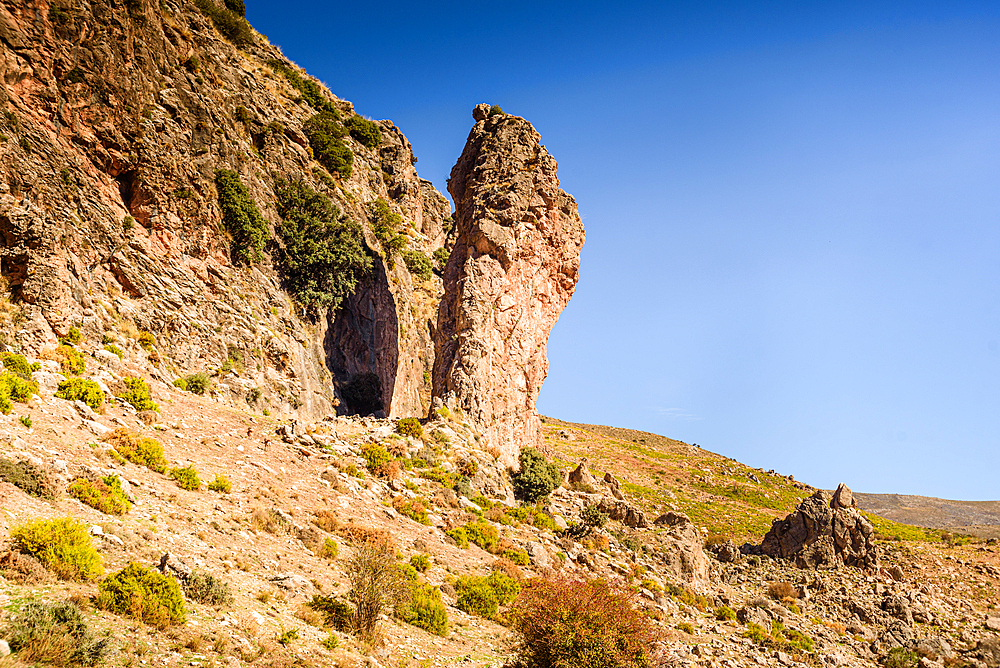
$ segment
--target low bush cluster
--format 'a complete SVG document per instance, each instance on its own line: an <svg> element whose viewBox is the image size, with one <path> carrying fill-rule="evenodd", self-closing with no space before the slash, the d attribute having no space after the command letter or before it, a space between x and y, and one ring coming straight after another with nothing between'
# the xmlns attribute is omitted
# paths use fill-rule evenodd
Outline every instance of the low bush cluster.
<svg viewBox="0 0 1000 668"><path fill-rule="evenodd" d="M12 409L12 401L23 403L27 403L30 399L32 395L38 393L38 384L32 380L26 380L15 373L8 371L4 371L0 376L0 411L4 414L9 414Z"/></svg>
<svg viewBox="0 0 1000 668"><path fill-rule="evenodd" d="M461 576L456 583L456 591L458 595L456 606L467 613L490 619L496 618L501 607L509 605L518 595L521 590L521 584L502 572L495 571L488 576Z"/></svg>
<svg viewBox="0 0 1000 668"><path fill-rule="evenodd" d="M183 591L188 598L197 602L215 606L229 605L233 600L233 596L229 583L206 571L194 569L183 583Z"/></svg>
<svg viewBox="0 0 1000 668"><path fill-rule="evenodd" d="M158 473L165 473L167 469L167 464L162 447L159 442L151 438L142 436L137 433L124 428L118 428L103 439L110 445L122 456L127 460L138 465L144 466Z"/></svg>
<svg viewBox="0 0 1000 668"><path fill-rule="evenodd" d="M426 281L430 280L433 275L433 266L431 261L426 254L421 251L413 249L404 249L401 254L405 264L410 273L421 280Z"/></svg>
<svg viewBox="0 0 1000 668"><path fill-rule="evenodd" d="M547 462L543 454L533 448L529 447L521 450L519 457L520 469L511 474L512 481L515 493L518 497L528 502L533 503L546 496L562 483L562 474L557 466L553 463Z"/></svg>
<svg viewBox="0 0 1000 668"><path fill-rule="evenodd" d="M373 232L381 246L390 268L394 266L392 259L392 253L402 251L406 245L406 238L399 231L403 223L401 215L391 210L389 204L385 199L380 197L370 204L370 220Z"/></svg>
<svg viewBox="0 0 1000 668"><path fill-rule="evenodd" d="M425 499L419 498L408 499L402 496L398 496L393 499L392 505L394 509L401 514L415 521L426 525L430 524L427 507L428 505Z"/></svg>
<svg viewBox="0 0 1000 668"><path fill-rule="evenodd" d="M256 203L236 172L224 169L218 169L215 179L224 226L232 237L231 256L234 263L247 266L264 261L263 248L269 236L268 225L261 214Z"/></svg>
<svg viewBox="0 0 1000 668"><path fill-rule="evenodd" d="M359 282L371 272L372 262L364 242L363 231L357 223L341 215L340 209L325 195L314 190L302 181L284 181L279 179L274 182L278 200L278 212L282 219L277 231L282 243L276 254L276 263L285 286L308 312L315 316L322 309L336 310L344 299L353 294Z"/></svg>
<svg viewBox="0 0 1000 668"><path fill-rule="evenodd" d="M401 571L397 566L395 548L390 542L384 541L370 541L358 546L347 562L345 570L351 586L348 597L354 607L352 626L363 638L370 639L374 637L379 617L386 608L394 608L406 602L410 593L407 582Z"/></svg>
<svg viewBox="0 0 1000 668"><path fill-rule="evenodd" d="M10 614L8 621L0 633L8 642L11 650L24 665L78 666L93 666L101 663L111 650L111 638L107 636L99 638L90 630L80 609L70 601L52 602L33 600L25 603Z"/></svg>
<svg viewBox="0 0 1000 668"><path fill-rule="evenodd" d="M266 62L273 70L283 75L290 84L299 92L309 105L317 111L330 113L335 119L339 120L340 116L336 108L330 100L323 95L320 85L311 77L303 76L288 63L278 59L271 59Z"/></svg>
<svg viewBox="0 0 1000 668"><path fill-rule="evenodd" d="M178 484L181 488L190 491L196 491L200 489L201 483L200 479L194 466L189 464L189 466L170 469L170 475Z"/></svg>
<svg viewBox="0 0 1000 668"><path fill-rule="evenodd" d="M353 138L365 147L373 150L378 147L382 140L382 134L378 123L364 118L358 115L349 118L345 121L345 125Z"/></svg>
<svg viewBox="0 0 1000 668"><path fill-rule="evenodd" d="M403 418L398 421L396 427L396 432L404 436L407 436L418 439L422 438L424 433L419 419L411 417L409 418Z"/></svg>
<svg viewBox="0 0 1000 668"><path fill-rule="evenodd" d="M93 546L86 525L78 522L72 518L58 518L49 520L40 520L16 527L10 532L14 550L33 557L58 577L65 580L91 580L102 574L103 570L100 556Z"/></svg>
<svg viewBox="0 0 1000 668"><path fill-rule="evenodd" d="M5 369L17 375L27 381L32 380L32 373L41 369L39 363L30 364L24 356L16 353L4 352L0 354L0 359Z"/></svg>
<svg viewBox="0 0 1000 668"><path fill-rule="evenodd" d="M329 111L323 111L309 119L303 124L303 131L308 139L316 160L332 174L337 173L343 178L349 178L353 171L354 156L350 149L341 139L349 132L339 123L339 115Z"/></svg>
<svg viewBox="0 0 1000 668"><path fill-rule="evenodd" d="M198 395L202 395L209 389L211 382L210 378L206 372L197 372L177 379L172 383L180 389Z"/></svg>
<svg viewBox="0 0 1000 668"><path fill-rule="evenodd" d="M409 600L405 603L396 606L395 613L398 618L405 622L440 636L447 636L448 622L447 610L441 599L440 589L425 583L413 582L410 586Z"/></svg>
<svg viewBox="0 0 1000 668"><path fill-rule="evenodd" d="M0 480L14 485L31 496L43 498L55 498L56 488L44 470L27 460L14 461L6 458L0 458Z"/></svg>
<svg viewBox="0 0 1000 668"><path fill-rule="evenodd" d="M535 580L515 601L510 612L511 627L517 638L516 651L520 664L526 668L556 668L562 666L600 666L604 668L646 668L657 664L651 654L657 635L650 622L634 605L635 593L600 579L586 580L562 577Z"/></svg>
<svg viewBox="0 0 1000 668"><path fill-rule="evenodd" d="M76 377L68 379L60 382L57 388L56 397L71 401L81 400L94 410L100 409L104 401L105 397L104 392L96 382L92 380L88 380Z"/></svg>
<svg viewBox="0 0 1000 668"><path fill-rule="evenodd" d="M87 478L78 478L72 481L67 490L70 495L85 504L106 514L117 515L123 515L131 509L131 503L122 488L120 480L116 474L95 480L91 480Z"/></svg>
<svg viewBox="0 0 1000 668"><path fill-rule="evenodd" d="M98 594L95 600L97 607L121 615L131 617L142 622L162 629L174 624L184 624L186 616L186 612L180 587L176 580L135 563L130 563L119 571L108 576L98 584Z"/></svg>
<svg viewBox="0 0 1000 668"><path fill-rule="evenodd" d="M83 353L72 346L65 344L61 344L56 348L54 356L60 361L61 370L65 375L76 376L83 374L86 368L85 357Z"/></svg>
<svg viewBox="0 0 1000 668"><path fill-rule="evenodd" d="M144 379L140 377L125 377L122 382L125 388L122 394L117 395L118 398L130 404L138 411L159 411L159 407L152 399L150 393L150 388Z"/></svg>
<svg viewBox="0 0 1000 668"><path fill-rule="evenodd" d="M208 485L209 490L226 494L230 493L232 488L230 480L224 475L216 473L215 478Z"/></svg>
<svg viewBox="0 0 1000 668"><path fill-rule="evenodd" d="M242 5L242 0L227 0L224 8L220 8L211 0L195 0L195 4L202 13L209 17L220 34L238 48L243 48L254 44L253 31L244 16L245 6L242 12L233 11L232 7L239 9L239 5Z"/></svg>

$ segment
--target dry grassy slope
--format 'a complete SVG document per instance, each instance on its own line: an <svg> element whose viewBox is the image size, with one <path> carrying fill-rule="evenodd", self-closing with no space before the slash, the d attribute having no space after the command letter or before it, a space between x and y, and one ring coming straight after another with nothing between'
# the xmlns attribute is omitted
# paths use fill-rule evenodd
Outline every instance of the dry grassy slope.
<svg viewBox="0 0 1000 668"><path fill-rule="evenodd" d="M620 428L564 422L553 418L544 418L543 430L547 445L558 459L567 466L574 466L585 456L592 472L611 473L625 481L624 488L644 509L656 513L672 509L684 512L710 532L726 535L740 541L746 540L759 542L775 518L782 518L792 510L799 501L815 492L814 488L779 473L751 468L736 461L683 442L650 433Z"/></svg>

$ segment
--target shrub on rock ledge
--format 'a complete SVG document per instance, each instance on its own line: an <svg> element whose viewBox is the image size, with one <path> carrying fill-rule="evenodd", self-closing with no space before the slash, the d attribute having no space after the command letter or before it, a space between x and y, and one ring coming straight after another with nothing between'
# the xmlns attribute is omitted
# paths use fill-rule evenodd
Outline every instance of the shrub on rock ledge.
<svg viewBox="0 0 1000 668"><path fill-rule="evenodd" d="M556 464L547 462L543 454L534 448L529 447L522 450L519 457L520 470L511 474L514 490L516 495L527 502L532 503L548 495L562 483L562 475Z"/></svg>

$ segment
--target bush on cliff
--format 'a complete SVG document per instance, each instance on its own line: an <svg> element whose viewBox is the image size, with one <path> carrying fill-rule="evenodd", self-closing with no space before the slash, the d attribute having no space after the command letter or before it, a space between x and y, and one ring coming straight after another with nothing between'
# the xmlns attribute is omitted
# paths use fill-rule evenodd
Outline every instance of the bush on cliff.
<svg viewBox="0 0 1000 668"><path fill-rule="evenodd" d="M277 229L283 245L276 253L277 264L286 287L307 311L316 316L321 309L335 310L345 298L353 294L359 281L371 271L373 261L366 251L362 229L356 222L341 216L340 211L327 196L314 190L303 182L277 180L275 184L278 200L278 212L283 220Z"/></svg>
<svg viewBox="0 0 1000 668"><path fill-rule="evenodd" d="M104 402L104 393L95 381L78 378L71 378L59 383L55 396L64 399L71 401L81 400L94 410L98 410Z"/></svg>
<svg viewBox="0 0 1000 668"><path fill-rule="evenodd" d="M323 111L307 120L303 125L303 130L308 139L315 158L332 174L337 173L343 178L349 178L353 170L353 153L342 140L348 131L339 123L339 115L329 111Z"/></svg>
<svg viewBox="0 0 1000 668"><path fill-rule="evenodd" d="M264 261L263 249L268 236L268 227L257 206L237 173L231 170L219 169L216 173L216 185L225 228L233 238L231 257L235 264L249 265Z"/></svg>
<svg viewBox="0 0 1000 668"><path fill-rule="evenodd" d="M242 0L226 0L224 9L216 6L212 0L195 0L195 4L202 13L209 17L220 34L237 47L245 47L250 45L254 42L252 29L244 17L246 6L242 6L243 12L238 11L243 4Z"/></svg>
<svg viewBox="0 0 1000 668"><path fill-rule="evenodd" d="M317 111L330 113L336 121L340 119L339 113L331 101L325 97L319 84L310 77L304 77L287 62L277 59L272 59L267 61L268 66L285 77L288 82L299 92L309 105Z"/></svg>
<svg viewBox="0 0 1000 668"><path fill-rule="evenodd" d="M370 149L374 149L382 142L382 135L380 127L376 122L365 119L360 116L355 115L348 119L345 124L352 137L364 146Z"/></svg>

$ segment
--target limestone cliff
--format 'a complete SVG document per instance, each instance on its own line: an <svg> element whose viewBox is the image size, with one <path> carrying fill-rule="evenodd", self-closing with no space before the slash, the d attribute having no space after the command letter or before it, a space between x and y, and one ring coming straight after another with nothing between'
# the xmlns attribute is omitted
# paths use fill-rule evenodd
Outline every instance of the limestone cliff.
<svg viewBox="0 0 1000 668"><path fill-rule="evenodd" d="M540 135L528 121L481 104L474 110L475 123L461 157L452 171L448 189L455 201L456 242L444 272L444 290L435 331L434 394L449 410L461 412L505 463L515 466L520 448L540 445L540 423L534 404L547 373L546 343L551 330L576 288L584 231L574 199L559 188L555 160L540 143Z"/></svg>
<svg viewBox="0 0 1000 668"><path fill-rule="evenodd" d="M403 252L427 257L445 244L451 216L447 201L416 174L410 142L388 121L376 122L381 137L373 141L347 130L357 117L351 104L336 98L295 67L237 16L210 0L115 1L24 0L0 4L0 271L26 318L7 343L36 354L52 348L72 325L83 330L85 352L94 352L108 340L149 361L152 375L165 383L199 370L215 375L214 392L219 401L314 416L347 409L338 390L357 377L377 377L377 406L392 416L427 414L433 350L427 323L433 319L442 284L436 276L408 270ZM331 199L347 218L360 223L374 267L341 308L307 316L276 271L276 179L301 181ZM243 267L232 260L238 244L224 227L214 178L218 169L234 170L263 214L268 240L262 260ZM353 159L353 169L338 173L317 163L304 125L322 109L338 117L336 129ZM390 248L376 236L371 205L381 197L398 220ZM156 343L136 344L142 331L150 331Z"/></svg>

